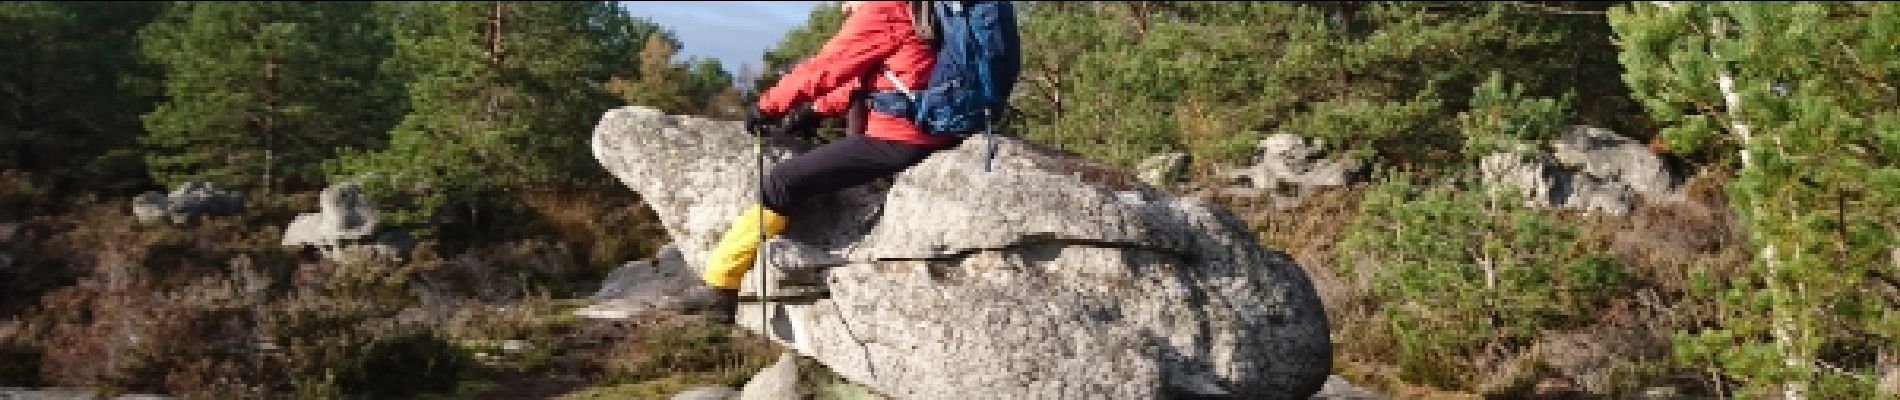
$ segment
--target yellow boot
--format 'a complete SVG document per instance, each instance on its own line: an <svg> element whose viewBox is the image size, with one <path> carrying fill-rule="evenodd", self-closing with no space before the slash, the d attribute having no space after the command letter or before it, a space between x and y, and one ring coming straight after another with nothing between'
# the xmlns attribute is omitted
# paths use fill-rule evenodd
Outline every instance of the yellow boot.
<svg viewBox="0 0 1900 400"><path fill-rule="evenodd" d="M786 218L760 205L753 205L740 215L733 223L712 253L701 278L711 287L726 289L736 289L740 287L743 278L753 264L762 237L775 236L785 228Z"/></svg>

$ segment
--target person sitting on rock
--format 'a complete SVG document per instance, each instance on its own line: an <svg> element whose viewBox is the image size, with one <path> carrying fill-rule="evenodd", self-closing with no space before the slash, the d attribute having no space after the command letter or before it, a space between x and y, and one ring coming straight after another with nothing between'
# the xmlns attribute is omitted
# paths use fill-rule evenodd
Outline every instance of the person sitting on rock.
<svg viewBox="0 0 1900 400"><path fill-rule="evenodd" d="M808 125L814 118L850 115L845 136L773 166L762 180L762 204L751 205L735 219L710 256L702 277L712 297L709 313L717 320L730 321L736 308L738 288L755 259L761 238L779 234L787 224L786 212L803 199L856 186L895 175L935 153L959 145L959 138L925 133L908 118L869 109L862 93L899 90L893 82L871 78L888 72L904 82L927 82L937 54L914 30L911 10L904 1L847 1L841 4L846 16L842 27L817 53L793 69L769 89L763 91L747 116L747 129L755 131L776 119L786 126Z"/></svg>

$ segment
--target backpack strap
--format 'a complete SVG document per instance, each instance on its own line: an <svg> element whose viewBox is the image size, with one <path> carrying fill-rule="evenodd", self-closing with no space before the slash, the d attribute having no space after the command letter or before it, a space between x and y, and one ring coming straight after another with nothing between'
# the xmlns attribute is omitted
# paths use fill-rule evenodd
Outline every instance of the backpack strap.
<svg viewBox="0 0 1900 400"><path fill-rule="evenodd" d="M923 41L934 51L940 43L938 36L939 28L935 17L933 1L907 1L913 21L913 29L917 36Z"/></svg>

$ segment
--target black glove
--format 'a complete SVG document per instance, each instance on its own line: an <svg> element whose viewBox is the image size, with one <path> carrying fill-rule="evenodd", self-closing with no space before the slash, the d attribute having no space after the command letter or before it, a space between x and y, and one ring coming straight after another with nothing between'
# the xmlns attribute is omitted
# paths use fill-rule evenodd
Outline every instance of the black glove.
<svg viewBox="0 0 1900 400"><path fill-rule="evenodd" d="M811 102L797 104L786 116L781 123L781 133L790 136L805 138L812 138L817 136L817 131L822 120L815 112Z"/></svg>
<svg viewBox="0 0 1900 400"><path fill-rule="evenodd" d="M745 119L745 130L750 134L763 136L768 133L767 129L775 129L776 119L768 116L756 106L747 108Z"/></svg>

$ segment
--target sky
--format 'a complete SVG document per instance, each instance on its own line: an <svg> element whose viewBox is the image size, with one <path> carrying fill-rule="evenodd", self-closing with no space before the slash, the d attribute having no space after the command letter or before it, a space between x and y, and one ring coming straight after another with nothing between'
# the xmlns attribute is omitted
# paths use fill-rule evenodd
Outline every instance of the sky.
<svg viewBox="0 0 1900 400"><path fill-rule="evenodd" d="M728 72L736 74L741 63L750 63L757 67L764 51L778 43L785 33L805 22L812 9L824 2L820 1L622 1L621 5L633 16L645 18L673 31L683 46L678 59L714 57L720 60Z"/></svg>

